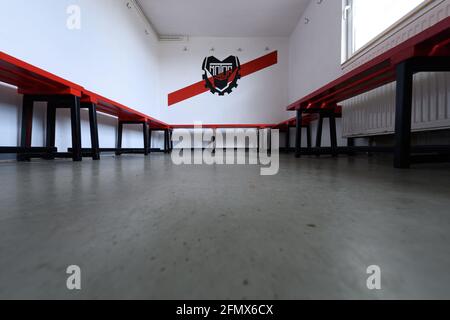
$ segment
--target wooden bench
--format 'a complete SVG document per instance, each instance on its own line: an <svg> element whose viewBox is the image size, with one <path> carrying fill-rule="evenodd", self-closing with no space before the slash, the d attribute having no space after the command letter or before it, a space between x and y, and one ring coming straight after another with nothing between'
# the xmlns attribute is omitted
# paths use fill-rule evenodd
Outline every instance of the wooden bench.
<svg viewBox="0 0 450 320"><path fill-rule="evenodd" d="M343 76L290 105L288 110L297 112L296 120L297 126L297 138L301 136L301 128L298 124L302 124L302 117L304 113L321 113L336 110L339 103L361 94L395 81L397 82L396 101L395 147L391 148L394 152L394 167L399 168L409 168L412 161L421 163L421 158L411 157L411 151L426 150L427 153L436 152L436 160L440 154L446 160L450 153L450 148L446 146L427 147L411 149L411 124L413 80L413 74L420 72L441 72L450 71L450 17L407 40ZM359 151L356 147L352 146L353 141L349 139L349 148L337 148L334 152L348 153L352 150ZM301 148L301 139L297 139L296 146L296 156L311 152ZM386 151L386 148L373 148L372 151ZM362 150L369 150L365 146Z"/></svg>

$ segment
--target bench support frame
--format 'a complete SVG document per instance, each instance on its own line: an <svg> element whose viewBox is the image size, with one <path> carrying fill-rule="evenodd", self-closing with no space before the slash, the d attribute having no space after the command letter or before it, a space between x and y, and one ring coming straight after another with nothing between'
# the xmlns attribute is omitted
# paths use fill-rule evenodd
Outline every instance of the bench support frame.
<svg viewBox="0 0 450 320"><path fill-rule="evenodd" d="M119 121L118 130L117 145L116 149L100 149L100 152L109 152L114 151L118 157L119 156L125 153L141 154L148 155L152 152L157 152L158 150L151 148L152 134L153 132L164 131L164 147L162 151L165 153L170 153L173 148L172 135L172 130L168 129L159 129L153 128L145 121ZM143 126L143 135L144 149L127 148L122 148L123 126L125 124L137 124Z"/></svg>
<svg viewBox="0 0 450 320"><path fill-rule="evenodd" d="M397 83L395 128L394 167L402 169L409 168L412 162L411 155L411 131L412 113L413 91L413 77L415 73L424 72L446 72L450 71L450 57L417 57L405 61L397 65Z"/></svg>
<svg viewBox="0 0 450 320"><path fill-rule="evenodd" d="M48 159L54 159L57 154L55 144L56 108L70 108L71 112L72 148L71 156L74 161L82 161L81 142L81 128L80 111L81 105L79 96L67 95L24 95L23 99L21 133L21 143L19 148L9 148L9 151L13 151L18 154L17 161L29 161L32 157L36 157ZM44 152L35 152L38 151L43 151L42 148L34 148L31 146L32 142L32 128L34 105L35 102L47 102L47 112L46 145Z"/></svg>
<svg viewBox="0 0 450 320"><path fill-rule="evenodd" d="M338 152L336 126L336 115L334 111L319 110L314 112L319 114L318 127L316 137L316 146L315 150L320 150L322 147L323 125L323 121L325 118L329 118L330 126L330 132L331 148L325 148L325 150L331 150L330 154L337 158ZM304 150L301 146L302 142L302 135L301 128L307 128L307 146L306 153L310 153L312 149L312 140L311 127L309 124L308 126L298 125L302 120L303 110L297 110L296 140L295 155L299 159L304 152ZM324 153L322 151L316 154L319 155Z"/></svg>
<svg viewBox="0 0 450 320"><path fill-rule="evenodd" d="M98 132L97 111L97 105L93 103L84 103L80 106L83 108L87 108L89 112L89 120L90 126L91 142L92 156L93 160L100 160L100 154L99 139Z"/></svg>
<svg viewBox="0 0 450 320"><path fill-rule="evenodd" d="M145 155L145 156L149 155L150 151L150 130L147 121L127 121L119 120L118 126L117 147L115 151L116 156L120 156L124 153L124 149L122 148L123 134L123 128L124 124L131 124L142 125L143 133L143 142L144 148L140 150L136 149L134 149L135 153L140 153Z"/></svg>

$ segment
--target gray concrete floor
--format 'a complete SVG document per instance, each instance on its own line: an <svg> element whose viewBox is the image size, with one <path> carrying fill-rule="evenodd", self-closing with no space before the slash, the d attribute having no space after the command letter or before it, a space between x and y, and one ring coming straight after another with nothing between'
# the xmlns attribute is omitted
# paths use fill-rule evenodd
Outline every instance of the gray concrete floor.
<svg viewBox="0 0 450 320"><path fill-rule="evenodd" d="M450 165L422 165L406 171L392 169L390 160L363 157L331 159L304 158L299 160L282 154L279 174L271 177L259 176L259 166L173 166L170 156L155 155L145 158L141 156L106 157L100 163L86 160L81 163L67 161L19 163L0 163L0 298L46 298L81 299L90 298L199 299L335 299L450 298ZM66 267L75 264L82 268L82 290L75 292L66 290ZM381 266L383 290L371 291L366 288L366 267L373 264Z"/></svg>

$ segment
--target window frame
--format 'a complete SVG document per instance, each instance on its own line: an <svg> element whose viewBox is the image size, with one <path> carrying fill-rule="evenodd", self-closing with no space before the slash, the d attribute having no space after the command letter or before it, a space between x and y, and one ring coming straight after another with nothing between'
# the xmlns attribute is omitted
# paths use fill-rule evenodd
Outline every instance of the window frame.
<svg viewBox="0 0 450 320"><path fill-rule="evenodd" d="M354 27L353 22L353 4L354 0L342 0L342 43L341 64L343 65L361 52L366 50L381 38L389 33L399 25L410 18L425 8L438 1L434 0L425 0L420 4L409 12L405 14L402 18L388 27L383 31L363 46L357 50L355 50L354 43L355 42L353 30Z"/></svg>

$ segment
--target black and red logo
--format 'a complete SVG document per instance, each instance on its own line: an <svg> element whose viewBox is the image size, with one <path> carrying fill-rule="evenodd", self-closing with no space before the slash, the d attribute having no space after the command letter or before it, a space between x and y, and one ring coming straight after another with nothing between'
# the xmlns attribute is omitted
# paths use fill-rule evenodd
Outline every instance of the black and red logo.
<svg viewBox="0 0 450 320"><path fill-rule="evenodd" d="M203 69L204 73L203 78L205 81L205 85L213 94L218 93L221 97L226 93L230 94L234 88L237 88L238 86L237 82L241 77L240 73L241 67L239 59L237 56L230 56L224 60L222 62L215 57L211 56L206 58L203 63Z"/></svg>

